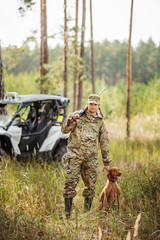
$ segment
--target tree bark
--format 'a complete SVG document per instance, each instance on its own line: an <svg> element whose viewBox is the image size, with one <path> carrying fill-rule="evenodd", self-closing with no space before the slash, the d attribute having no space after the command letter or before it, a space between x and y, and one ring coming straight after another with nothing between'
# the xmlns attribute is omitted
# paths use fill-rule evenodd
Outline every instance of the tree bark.
<svg viewBox="0 0 160 240"><path fill-rule="evenodd" d="M45 80L46 74L49 72L44 68L44 64L48 64L48 53L47 36L47 19L46 0L41 0L41 42L40 59L40 65L41 83L41 93L43 94L47 94L48 92L48 88L45 84Z"/></svg>
<svg viewBox="0 0 160 240"><path fill-rule="evenodd" d="M68 80L68 46L67 31L67 2L68 1L64 0L64 97L67 97L67 91L68 91L67 86L68 82L67 84Z"/></svg>
<svg viewBox="0 0 160 240"><path fill-rule="evenodd" d="M5 89L3 75L3 66L2 61L1 46L1 41L0 43L0 100L4 98L5 94ZM6 115L7 114L7 110L5 106L4 108L0 108L0 115L5 114Z"/></svg>
<svg viewBox="0 0 160 240"><path fill-rule="evenodd" d="M84 45L85 29L85 19L86 15L85 17L86 13L86 0L83 0L83 9L82 20L81 35L81 45L80 56L83 60L84 58ZM78 109L80 109L82 105L82 94L83 86L83 82L81 78L82 78L83 73L82 71L80 75L79 73L79 82L78 97Z"/></svg>
<svg viewBox="0 0 160 240"><path fill-rule="evenodd" d="M90 20L91 36L90 44L91 50L91 73L92 89L92 93L95 93L95 74L94 59L94 47L93 32L93 25L92 10L92 0L90 0Z"/></svg>
<svg viewBox="0 0 160 240"><path fill-rule="evenodd" d="M74 78L73 93L73 111L76 111L78 108L78 68L77 70L78 66L78 62L76 60L76 63L74 73ZM76 0L76 9L75 24L75 39L74 52L75 56L78 56L78 4L79 0Z"/></svg>
<svg viewBox="0 0 160 240"><path fill-rule="evenodd" d="M126 110L127 126L126 131L127 137L130 137L130 105L131 89L131 82L132 78L131 80L132 75L131 70L132 72L131 59L131 45L132 29L132 25L133 9L133 0L131 0L131 8L130 19L130 23L129 38L128 43L127 60L127 106Z"/></svg>

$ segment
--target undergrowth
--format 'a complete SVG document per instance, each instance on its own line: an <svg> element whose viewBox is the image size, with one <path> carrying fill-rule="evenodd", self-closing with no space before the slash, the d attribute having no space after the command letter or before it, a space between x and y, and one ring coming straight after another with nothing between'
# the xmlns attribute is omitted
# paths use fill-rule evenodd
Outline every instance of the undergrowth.
<svg viewBox="0 0 160 240"><path fill-rule="evenodd" d="M98 179L96 185L96 196L93 202L91 211L85 215L83 212L83 200L82 193L84 185L81 179L77 189L77 195L74 199L72 216L70 220L66 220L64 213L63 193L63 189L65 177L61 166L54 163L40 162L36 160L32 162L25 163L16 161L16 159L5 159L0 164L0 240L25 239L71 239L75 240L82 239L88 240L95 239L125 239L129 230L133 232L136 218L139 213L142 214L139 232L139 240L160 239L160 165L159 161L160 147L160 142L156 140L155 142L147 140L146 141L134 140L129 141L111 138L110 141L110 149L112 161L111 166L118 166L122 172L122 180L118 183L121 189L121 207L119 211L116 210L106 213L97 209L100 194L106 182L106 173L102 173L102 165L101 156L99 153Z"/></svg>

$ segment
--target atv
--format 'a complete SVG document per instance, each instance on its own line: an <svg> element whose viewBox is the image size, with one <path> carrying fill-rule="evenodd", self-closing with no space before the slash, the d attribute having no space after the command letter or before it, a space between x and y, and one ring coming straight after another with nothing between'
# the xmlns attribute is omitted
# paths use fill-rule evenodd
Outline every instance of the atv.
<svg viewBox="0 0 160 240"><path fill-rule="evenodd" d="M29 157L35 156L44 155L50 154L54 161L60 161L63 166L62 157L66 152L67 148L67 144L68 134L63 134L61 131L61 126L66 116L67 107L69 103L69 99L62 96L56 95L37 94L33 95L19 95L15 92L10 92L6 94L4 99L0 101L0 108L7 108L8 112L10 111L13 113L11 117L4 115L0 117L0 154L2 159L3 156L10 155L11 157L16 156L17 159L25 159Z"/></svg>

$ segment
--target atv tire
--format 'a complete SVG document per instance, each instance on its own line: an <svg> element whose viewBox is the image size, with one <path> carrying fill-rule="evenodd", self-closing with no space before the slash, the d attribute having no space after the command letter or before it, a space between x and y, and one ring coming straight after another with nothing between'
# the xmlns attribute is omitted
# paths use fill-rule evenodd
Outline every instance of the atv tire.
<svg viewBox="0 0 160 240"><path fill-rule="evenodd" d="M4 160L3 159L7 157L7 155L5 151L1 148L0 149L0 162Z"/></svg>
<svg viewBox="0 0 160 240"><path fill-rule="evenodd" d="M53 160L57 162L60 162L63 168L65 168L67 164L65 160L65 158L63 158L64 155L67 151L67 146L60 146L56 151L54 155L53 156Z"/></svg>

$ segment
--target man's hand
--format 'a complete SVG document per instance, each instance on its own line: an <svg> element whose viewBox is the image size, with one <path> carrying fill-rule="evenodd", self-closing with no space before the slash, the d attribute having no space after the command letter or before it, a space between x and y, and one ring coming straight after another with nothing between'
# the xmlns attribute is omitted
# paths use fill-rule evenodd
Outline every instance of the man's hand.
<svg viewBox="0 0 160 240"><path fill-rule="evenodd" d="M109 166L104 166L103 169L103 173L105 169L106 170L108 174L109 170Z"/></svg>
<svg viewBox="0 0 160 240"><path fill-rule="evenodd" d="M67 126L74 125L80 120L80 118L78 114L77 113L74 117L70 117L67 122Z"/></svg>

